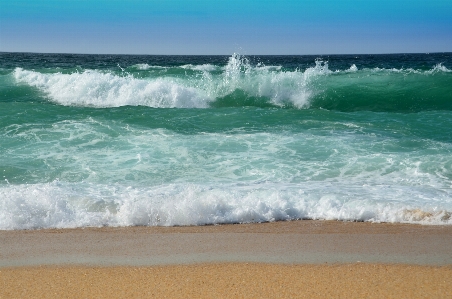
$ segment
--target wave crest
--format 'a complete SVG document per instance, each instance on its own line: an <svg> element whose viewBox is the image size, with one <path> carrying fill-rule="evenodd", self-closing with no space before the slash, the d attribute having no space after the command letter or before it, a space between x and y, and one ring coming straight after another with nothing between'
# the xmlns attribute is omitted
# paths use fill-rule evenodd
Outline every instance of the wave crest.
<svg viewBox="0 0 452 299"><path fill-rule="evenodd" d="M99 107L115 107L129 105L140 105L158 108L208 108L212 102L232 95L239 90L245 94L245 98L264 98L264 102L278 106L292 106L301 108L309 106L309 100L317 92L312 88L311 83L317 76L331 73L326 62L317 60L315 66L302 71L281 71L281 67L265 66L261 64L252 67L246 57L235 53L230 58L226 66L221 69L209 64L195 66L186 64L178 69L196 71L196 73L174 75L163 73L158 77L136 78L130 73L116 74L112 72L103 72L96 70L87 70L70 74L56 73L44 73L16 68L13 74L17 82L24 83L37 88L44 93L53 101L62 105L69 105ZM139 70L151 70L157 67L144 64L133 66Z"/></svg>
<svg viewBox="0 0 452 299"><path fill-rule="evenodd" d="M140 106L138 105L160 108L203 108L208 106L209 98L199 90L195 88L185 86L177 80L172 78L158 78L154 80L137 79L130 75L124 77L109 73L104 73L94 70L87 70L82 73L63 74L59 73L53 74L43 74L38 72L25 70L17 67L14 72L15 79L20 82L36 87L48 95L56 103L64 105L68 105L102 107L116 107L129 105Z"/></svg>
<svg viewBox="0 0 452 299"><path fill-rule="evenodd" d="M0 229L5 230L20 229L94 227L107 226L166 226L245 223L306 219L413 223L431 225L451 225L451 212L446 210L436 211L427 205L422 209L410 209L410 205L403 202L375 202L365 199L344 201L331 194L319 194L313 197L298 187L284 189L268 186L260 188L249 186L210 186L183 184L173 184L142 188L135 188L116 185L69 184L56 181L51 183L31 185L9 185L0 187L0 194L4 199L0 204Z"/></svg>
<svg viewBox="0 0 452 299"><path fill-rule="evenodd" d="M16 82L23 83L37 88L54 102L63 105L90 106L90 107L147 106L157 108L197 108L242 106L312 108L347 111L359 110L386 111L417 111L425 109L452 109L450 102L450 70L441 64L436 64L431 70L368 68L358 68L354 63L346 70L330 70L327 62L319 59L315 60L315 65L305 69L285 70L280 66L252 65L247 57L234 53L223 67L210 64L174 66L151 66L147 64L136 64L119 73L115 70L106 71L92 70L70 73L46 73L16 68L13 73ZM424 86L436 86L428 90Z"/></svg>

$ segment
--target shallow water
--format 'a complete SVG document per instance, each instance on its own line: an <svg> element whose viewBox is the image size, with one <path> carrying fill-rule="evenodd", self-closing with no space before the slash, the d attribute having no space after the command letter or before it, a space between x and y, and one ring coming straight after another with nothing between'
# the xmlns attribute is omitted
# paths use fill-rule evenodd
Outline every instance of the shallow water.
<svg viewBox="0 0 452 299"><path fill-rule="evenodd" d="M452 205L452 53L437 54L306 56L269 56L247 57L236 54L229 56L122 56L0 53L0 229L19 229L61 227L151 225L193 225L302 219L333 219L337 220L407 222L427 224L451 224Z"/></svg>

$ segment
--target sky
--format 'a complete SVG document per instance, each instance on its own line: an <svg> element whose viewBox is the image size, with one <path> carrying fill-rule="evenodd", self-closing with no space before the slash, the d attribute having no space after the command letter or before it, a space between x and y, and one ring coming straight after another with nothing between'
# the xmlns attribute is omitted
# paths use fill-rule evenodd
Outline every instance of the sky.
<svg viewBox="0 0 452 299"><path fill-rule="evenodd" d="M297 0L260 1L250 0L126 0L0 0L0 52L83 53L114 54L146 54L229 55L235 52L247 55L360 54L365 53L411 53L452 52L452 0L446 0Z"/></svg>

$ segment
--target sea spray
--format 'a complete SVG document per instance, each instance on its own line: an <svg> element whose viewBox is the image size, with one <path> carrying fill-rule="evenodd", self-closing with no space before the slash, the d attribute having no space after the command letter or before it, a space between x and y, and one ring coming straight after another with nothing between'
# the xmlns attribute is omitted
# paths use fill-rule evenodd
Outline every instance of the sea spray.
<svg viewBox="0 0 452 299"><path fill-rule="evenodd" d="M116 56L1 53L0 61L0 229L29 229L59 227L154 225L195 225L309 219L437 224L451 224L452 198L452 57L448 54L425 54L311 57L291 56L153 56Z"/></svg>

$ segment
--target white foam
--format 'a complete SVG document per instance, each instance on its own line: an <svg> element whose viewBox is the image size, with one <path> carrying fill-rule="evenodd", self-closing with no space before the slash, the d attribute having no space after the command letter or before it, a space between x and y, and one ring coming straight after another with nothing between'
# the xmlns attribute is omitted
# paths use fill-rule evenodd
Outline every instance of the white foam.
<svg viewBox="0 0 452 299"><path fill-rule="evenodd" d="M231 223L247 223L271 221L303 219L314 219L433 224L452 224L451 210L439 209L432 205L425 204L420 207L400 201L383 201L372 197L376 188L383 190L386 186L374 186L372 192L368 189L355 186L342 187L340 193L333 184L316 183L277 185L268 183L259 185L220 185L172 184L138 188L118 185L72 184L55 181L51 183L30 185L9 185L0 187L0 229L6 230L15 229L60 228L95 226L133 226L137 225L154 226L197 225ZM399 195L404 193L413 194L410 188L400 188L395 192Z"/></svg>
<svg viewBox="0 0 452 299"><path fill-rule="evenodd" d="M317 77L327 75L332 73L328 68L328 63L316 59L314 67L307 68L304 72L299 70L291 71L280 71L280 69L272 67L267 67L260 65L256 67L252 67L247 58L238 54L233 54L225 68L225 72L222 84L219 84L217 94L226 95L238 89L243 90L252 96L265 97L269 98L273 104L282 106L287 104L291 104L298 108L302 108L308 106L310 100L318 91L312 83Z"/></svg>
<svg viewBox="0 0 452 299"><path fill-rule="evenodd" d="M196 65L188 64L189 65L185 65L181 66L181 68L186 69L188 69L196 71L210 72L215 71L220 69L219 67L211 64Z"/></svg>
<svg viewBox="0 0 452 299"><path fill-rule="evenodd" d="M357 72L358 70L358 69L354 63L353 65L351 65L348 71L351 72Z"/></svg>
<svg viewBox="0 0 452 299"><path fill-rule="evenodd" d="M238 132L234 134L206 133L191 135L178 134L165 129L145 130L139 127L115 127L115 123L107 123L89 118L85 120L67 120L54 123L50 128L30 127L15 125L5 129L13 138L29 138L29 144L5 154L5 159L20 158L24 163L45 161L45 175L52 172L61 179L47 183L13 184L6 181L0 187L0 229L21 229L61 227L152 225L194 225L303 219L313 219L434 224L452 224L452 191L448 177L450 157L442 152L450 149L449 145L431 144L426 155L422 150L398 154L373 152L366 149L370 143L376 148L393 145L394 141L360 134L351 134L327 136L304 133L295 134ZM350 130L360 130L354 125L347 122L331 124L336 128L342 125ZM105 146L94 145L101 141Z"/></svg>
<svg viewBox="0 0 452 299"><path fill-rule="evenodd" d="M135 67L141 70L146 70L150 68L151 66L147 64L137 64Z"/></svg>
<svg viewBox="0 0 452 299"><path fill-rule="evenodd" d="M137 68L137 69L142 70L154 69L165 70L169 68L167 67L154 65L144 64L137 64L133 66Z"/></svg>
<svg viewBox="0 0 452 299"><path fill-rule="evenodd" d="M443 72L447 73L452 72L452 70L447 69L446 67L441 64L443 63L439 63L434 66L432 70L428 71L425 72L428 73L438 73Z"/></svg>
<svg viewBox="0 0 452 299"><path fill-rule="evenodd" d="M401 69L394 68L388 69L376 67L377 68L370 69L364 68L363 71L370 71L374 73L383 72L393 73L412 74L418 74L429 75L437 73L447 73L452 72L452 70L447 69L447 67L443 66L441 62L432 67L432 69L428 70L421 70L410 68L399 68Z"/></svg>
<svg viewBox="0 0 452 299"><path fill-rule="evenodd" d="M247 58L238 54L234 54L230 58L228 63L223 69L210 64L198 65L186 65L181 67L202 72L202 76L195 75L182 78L167 76L163 73L159 78L135 78L130 74L122 75L94 70L90 70L70 74L54 73L50 74L16 68L13 74L16 82L36 87L46 94L50 100L63 105L71 105L101 107L115 107L127 105L141 105L162 108L203 108L208 107L210 102L228 95L239 89L254 97L267 97L274 105L283 105L290 104L300 108L308 106L310 98L318 92L312 83L320 76L331 74L327 63L319 60L315 61L315 66L308 68L304 71L281 71L281 67L259 65L251 66ZM145 64L137 64L138 69L146 70L157 67ZM211 73L216 70L224 70L220 73Z"/></svg>
<svg viewBox="0 0 452 299"><path fill-rule="evenodd" d="M251 65L247 57L234 53L225 67L221 67L209 64L197 65L185 65L177 68L195 70L195 74L180 76L176 74L170 75L167 71L172 67L151 66L147 64L138 64L134 66L141 70L151 70L155 69L159 71L159 78L135 78L132 74L118 75L112 72L104 72L96 70L89 70L79 73L66 74L58 73L50 74L16 68L13 74L17 82L36 87L46 94L50 100L63 105L71 105L101 107L115 107L127 105L140 105L159 108L207 108L211 102L229 95L238 90L244 91L248 97L263 97L268 99L272 104L280 106L292 105L298 108L309 107L311 99L316 95L323 92L328 83L321 80L329 75L374 73L431 74L451 71L441 64L437 64L431 70L423 71L412 69L384 69L378 68L368 69L364 68L359 70L354 63L349 69L333 71L329 70L327 62L317 59L315 65L304 70L285 71L279 66L266 66L261 63L255 66Z"/></svg>
<svg viewBox="0 0 452 299"><path fill-rule="evenodd" d="M137 79L129 75L124 77L94 70L88 70L81 73L64 74L60 73L52 74L43 74L38 72L25 70L17 67L14 72L15 79L19 82L27 84L38 88L47 94L51 100L63 105L69 105L103 107L115 107L129 105L139 105L162 108L202 108L207 107L210 100L201 90L185 86L175 78L160 78L151 80Z"/></svg>

